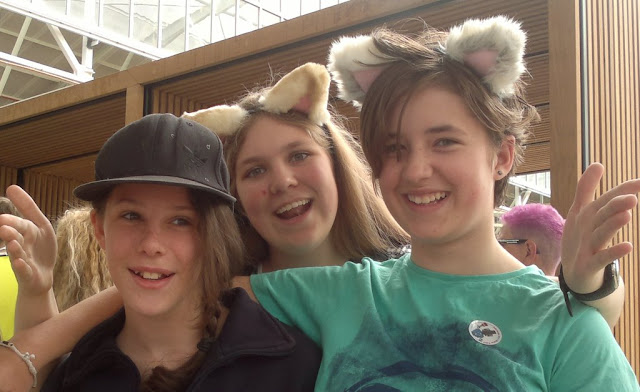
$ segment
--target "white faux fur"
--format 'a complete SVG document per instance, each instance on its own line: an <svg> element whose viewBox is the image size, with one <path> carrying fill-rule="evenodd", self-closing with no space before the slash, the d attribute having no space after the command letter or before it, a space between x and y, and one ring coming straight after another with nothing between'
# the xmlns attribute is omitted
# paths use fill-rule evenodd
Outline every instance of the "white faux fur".
<svg viewBox="0 0 640 392"><path fill-rule="evenodd" d="M465 55L484 50L497 50L497 58L492 70L487 74L483 75L483 80L495 94L501 97L511 96L514 92L514 84L525 70L523 62L524 50L527 35L522 31L520 23L504 16L498 16L482 20L474 19L465 21L461 26L453 27L450 31L445 46L446 53L456 60L465 63Z"/></svg>
<svg viewBox="0 0 640 392"><path fill-rule="evenodd" d="M203 109L190 113L184 112L181 117L195 121L208 128L218 135L220 137L231 135L238 130L242 122L247 115L247 111L238 106L220 105L204 109Z"/></svg>
<svg viewBox="0 0 640 392"><path fill-rule="evenodd" d="M364 99L366 92L353 75L358 72L366 72L372 70L371 66L382 65L389 62L374 46L372 37L368 36L359 36L351 37L345 36L334 42L331 47L329 55L327 67L335 80L338 88L338 97L346 101L351 101L356 107L360 107Z"/></svg>
<svg viewBox="0 0 640 392"><path fill-rule="evenodd" d="M330 121L330 115L327 108L331 78L326 68L322 65L314 63L306 63L287 74L270 89L260 100L264 110L273 113L285 113L292 109L298 110L306 113L311 121L321 126Z"/></svg>

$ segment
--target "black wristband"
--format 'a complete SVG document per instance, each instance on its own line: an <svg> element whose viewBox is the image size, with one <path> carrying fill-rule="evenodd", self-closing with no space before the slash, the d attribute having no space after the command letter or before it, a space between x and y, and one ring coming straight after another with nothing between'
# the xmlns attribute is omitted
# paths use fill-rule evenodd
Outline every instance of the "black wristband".
<svg viewBox="0 0 640 392"><path fill-rule="evenodd" d="M619 275L618 260L615 261L607 265L604 270L603 284L600 288L590 293L577 293L570 288L564 279L562 265L560 267L559 282L569 314L572 316L572 308L568 296L568 292L571 292L575 298L581 301L593 301L601 299L611 294L618 288L619 282Z"/></svg>

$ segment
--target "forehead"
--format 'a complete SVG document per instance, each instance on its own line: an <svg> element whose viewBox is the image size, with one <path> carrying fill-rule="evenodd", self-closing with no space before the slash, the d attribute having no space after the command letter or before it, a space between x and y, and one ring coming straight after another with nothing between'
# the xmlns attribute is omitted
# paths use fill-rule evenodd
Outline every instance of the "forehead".
<svg viewBox="0 0 640 392"><path fill-rule="evenodd" d="M270 154L292 143L299 143L313 141L307 130L295 125L267 116L259 116L245 131L244 139L238 153L239 160L249 156Z"/></svg>

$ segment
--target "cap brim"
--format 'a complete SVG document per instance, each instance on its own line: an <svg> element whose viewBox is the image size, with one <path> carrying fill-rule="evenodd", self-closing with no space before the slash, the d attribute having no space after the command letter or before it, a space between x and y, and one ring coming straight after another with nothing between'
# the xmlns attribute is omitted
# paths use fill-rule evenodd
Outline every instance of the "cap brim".
<svg viewBox="0 0 640 392"><path fill-rule="evenodd" d="M167 176L136 176L132 177L127 177L90 182L76 187L73 192L76 197L85 201L92 201L100 198L114 186L119 184L130 183L135 183L154 184L176 186L181 186L205 192L217 197L227 202L233 203L237 200L232 196L223 191L201 183L183 178Z"/></svg>

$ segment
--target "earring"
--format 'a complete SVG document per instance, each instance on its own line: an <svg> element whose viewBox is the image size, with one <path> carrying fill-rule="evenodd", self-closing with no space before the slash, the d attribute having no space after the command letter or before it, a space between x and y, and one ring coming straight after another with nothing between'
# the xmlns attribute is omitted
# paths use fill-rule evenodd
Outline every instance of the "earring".
<svg viewBox="0 0 640 392"><path fill-rule="evenodd" d="M503 173L500 169L499 171L498 169L497 174L501 176L502 174L503 176Z"/></svg>

